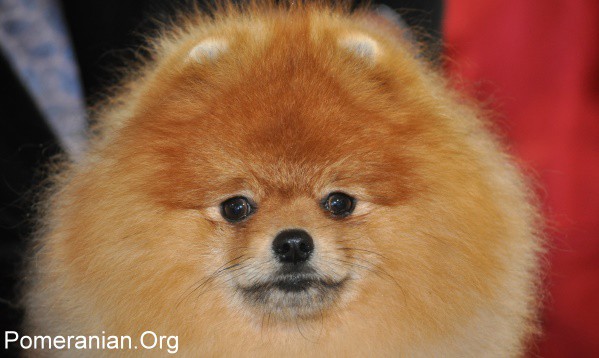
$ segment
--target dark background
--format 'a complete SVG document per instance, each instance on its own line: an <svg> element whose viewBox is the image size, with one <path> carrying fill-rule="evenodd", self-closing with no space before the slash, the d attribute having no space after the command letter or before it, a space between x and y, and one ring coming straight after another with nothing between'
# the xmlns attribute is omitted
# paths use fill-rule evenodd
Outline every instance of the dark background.
<svg viewBox="0 0 599 358"><path fill-rule="evenodd" d="M35 196L43 184L44 175L43 166L61 151L55 139L25 89L11 70L4 56L0 52L0 331L2 335L2 349L4 344L4 331L11 330L19 331L23 312L19 306L17 297L20 269L27 240L34 226L34 212ZM164 1L154 0L134 1L112 0L70 0L63 2L63 11L69 30L81 73L85 93L88 103L92 103L108 85L113 84L116 79L114 68L126 63L141 42L139 34L153 30L152 18L166 18L181 1ZM411 0L381 2L394 9L400 8L404 21L418 29L417 33L428 41L432 52L438 51L443 4L442 0ZM14 355L18 352L0 350L0 355Z"/></svg>

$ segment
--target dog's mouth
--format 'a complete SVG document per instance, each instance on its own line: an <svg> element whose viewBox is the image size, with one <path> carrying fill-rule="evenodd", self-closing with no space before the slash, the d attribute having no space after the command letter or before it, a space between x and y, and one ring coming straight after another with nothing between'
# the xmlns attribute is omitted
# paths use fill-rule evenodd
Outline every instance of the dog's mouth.
<svg viewBox="0 0 599 358"><path fill-rule="evenodd" d="M300 316L310 316L332 305L338 297L341 291L349 278L345 277L340 279L335 279L314 274L279 274L267 281L254 283L247 286L237 286L244 300L270 313L278 314L285 317L292 318Z"/></svg>
<svg viewBox="0 0 599 358"><path fill-rule="evenodd" d="M261 294L271 290L275 290L287 293L301 293L311 290L309 289L338 291L341 287L346 279L335 281L331 279L327 279L315 277L303 277L300 275L287 275L270 281L259 283L246 287L241 288L245 294Z"/></svg>

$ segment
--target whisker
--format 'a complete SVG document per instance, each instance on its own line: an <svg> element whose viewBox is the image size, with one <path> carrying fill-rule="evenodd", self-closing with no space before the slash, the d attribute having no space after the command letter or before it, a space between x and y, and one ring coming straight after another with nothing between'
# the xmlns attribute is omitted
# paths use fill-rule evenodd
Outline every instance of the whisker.
<svg viewBox="0 0 599 358"><path fill-rule="evenodd" d="M221 273L235 266L236 265L226 266L229 264L244 257L244 255L240 255L226 262L218 268L211 274L198 281L190 286L191 287L185 291L191 290L191 291L183 294L183 296L179 302L177 303L176 308L178 308L183 301L196 291L214 279Z"/></svg>
<svg viewBox="0 0 599 358"><path fill-rule="evenodd" d="M363 252L375 255L387 260L387 257L377 252L369 250L356 248L347 246L346 247L342 247L338 248L341 250L348 251L356 251Z"/></svg>
<svg viewBox="0 0 599 358"><path fill-rule="evenodd" d="M363 258L357 257L353 257L363 263L370 265L371 267L366 266L354 263L339 259L335 260L364 269L375 274L380 278L385 278L389 279L399 288L402 293L405 302L406 298L406 293L403 287L399 283L394 276L389 273L381 267ZM383 275L384 277L380 276Z"/></svg>
<svg viewBox="0 0 599 358"><path fill-rule="evenodd" d="M227 284L243 275L243 271L233 275L226 279L226 280L222 281L223 284ZM231 267L239 265L238 269L230 271L233 272L239 271L242 269L248 267L248 265L242 265L243 263L249 259L250 258L246 258L242 263L236 264L231 266ZM217 288L213 286L212 288L201 291L196 295L196 299L200 298L202 295L210 291L211 290ZM215 279L219 276L223 274L226 270L223 270L216 276L212 278Z"/></svg>

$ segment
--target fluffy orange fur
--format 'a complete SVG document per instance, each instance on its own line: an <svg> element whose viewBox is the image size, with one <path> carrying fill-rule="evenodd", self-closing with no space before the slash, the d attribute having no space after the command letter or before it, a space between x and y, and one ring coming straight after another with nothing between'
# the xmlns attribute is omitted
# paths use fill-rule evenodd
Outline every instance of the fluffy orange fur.
<svg viewBox="0 0 599 358"><path fill-rule="evenodd" d="M97 117L98 129L84 158L59 172L42 221L43 229L35 243L26 297L28 330L32 334L107 334L136 336L147 330L179 336L180 352L190 356L497 356L522 356L528 338L535 330L539 241L536 229L537 215L521 175L472 105L451 90L442 77L416 56L415 46L402 40L401 29L365 9L349 11L341 7L312 4L253 4L240 8L227 4L207 15L193 11L152 41L152 57L104 105ZM236 289L274 270L270 244L278 231L289 228L303 228L315 239L314 263L324 278L346 279L339 290L326 296L299 298L297 306L282 307L248 301ZM223 221L217 208L223 200L243 192L258 204L256 212L244 222L235 224ZM322 209L320 202L331 191L344 191L358 199L353 215L335 220Z"/></svg>

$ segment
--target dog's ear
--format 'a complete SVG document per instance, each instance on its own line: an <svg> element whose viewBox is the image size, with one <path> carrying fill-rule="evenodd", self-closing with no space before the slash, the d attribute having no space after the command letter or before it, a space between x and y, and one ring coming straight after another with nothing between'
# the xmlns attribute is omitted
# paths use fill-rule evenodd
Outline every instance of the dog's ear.
<svg viewBox="0 0 599 358"><path fill-rule="evenodd" d="M208 38L203 40L191 49L188 54L188 60L193 61L199 63L205 63L217 60L221 55L227 51L229 47L229 43L225 39L212 38Z"/></svg>
<svg viewBox="0 0 599 358"><path fill-rule="evenodd" d="M349 52L353 55L364 60L371 64L375 64L380 54L380 47L376 40L364 34L358 33L343 36L338 41L338 45Z"/></svg>

